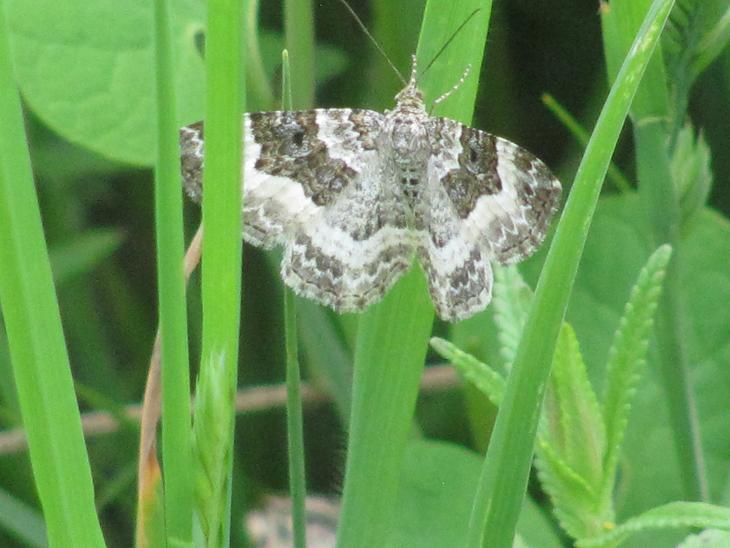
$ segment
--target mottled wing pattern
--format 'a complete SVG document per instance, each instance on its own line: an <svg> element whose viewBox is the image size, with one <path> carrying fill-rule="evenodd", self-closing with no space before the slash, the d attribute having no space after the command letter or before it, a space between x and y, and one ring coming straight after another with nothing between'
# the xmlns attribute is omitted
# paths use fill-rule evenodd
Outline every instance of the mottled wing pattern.
<svg viewBox="0 0 730 548"><path fill-rule="evenodd" d="M420 261L429 283L429 291L439 318L452 322L465 318L486 307L490 300L492 283L491 254L487 242L476 234L471 233L455 212L436 170L431 167L437 159L431 158L422 204L416 209L416 223L419 237L418 248Z"/></svg>
<svg viewBox="0 0 730 548"><path fill-rule="evenodd" d="M453 321L470 316L486 307L491 298L492 275L490 263L494 259L504 264L510 264L527 258L538 248L545 236L550 218L557 208L561 189L560 184L541 161L527 151L508 141L448 119L433 119L432 135L433 151L428 166L427 196L418 217L423 229L420 247L421 261L428 276L432 297L440 317Z"/></svg>
<svg viewBox="0 0 730 548"><path fill-rule="evenodd" d="M407 225L404 204L394 193L393 185L382 177L382 155L378 148L378 137L383 115L371 111L329 109L317 112L318 137L326 147L331 158L344 162L353 173L350 182L328 201L304 224L298 227L292 238L286 243L282 265L282 276L287 284L300 294L317 300L341 312L359 311L379 299L411 265L415 249L414 235Z"/></svg>
<svg viewBox="0 0 730 548"><path fill-rule="evenodd" d="M379 299L410 265L414 247L412 234L406 227L403 206L382 183L379 175L381 170L377 139L383 115L372 111L353 109L320 109L308 111L251 113L244 116L245 143L243 212L244 218L244 238L250 243L267 248L283 244L282 277L300 295L315 299L340 311L356 311ZM183 172L185 187L193 199L200 200L202 193L201 177L203 132L200 124L182 129Z"/></svg>
<svg viewBox="0 0 730 548"><path fill-rule="evenodd" d="M470 232L481 235L486 239L495 259L503 264L511 264L525 259L535 252L544 239L552 216L558 208L561 189L561 185L543 162L526 150L509 141L448 119L436 119L435 133L438 142L448 143L434 160L434 176L439 176L458 217L467 225Z"/></svg>

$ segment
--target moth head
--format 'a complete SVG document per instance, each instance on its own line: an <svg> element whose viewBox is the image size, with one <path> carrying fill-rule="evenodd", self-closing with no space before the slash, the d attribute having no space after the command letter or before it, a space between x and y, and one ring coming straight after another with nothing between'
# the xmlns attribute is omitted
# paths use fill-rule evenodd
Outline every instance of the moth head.
<svg viewBox="0 0 730 548"><path fill-rule="evenodd" d="M396 104L396 109L404 112L425 111L425 107L422 92L417 88L414 80L411 80L408 85L395 96Z"/></svg>

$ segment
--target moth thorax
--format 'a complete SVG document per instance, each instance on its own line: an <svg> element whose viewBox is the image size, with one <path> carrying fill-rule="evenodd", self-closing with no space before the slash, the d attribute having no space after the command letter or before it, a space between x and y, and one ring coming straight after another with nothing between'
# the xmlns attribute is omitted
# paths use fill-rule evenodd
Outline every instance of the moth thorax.
<svg viewBox="0 0 730 548"><path fill-rule="evenodd" d="M390 141L389 145L394 154L409 162L425 162L429 154L429 140L426 126L420 118L416 116L393 116L387 132Z"/></svg>
<svg viewBox="0 0 730 548"><path fill-rule="evenodd" d="M411 210L414 210L416 206L420 201L424 185L424 170L414 170L406 169L399 172L399 181L401 190Z"/></svg>

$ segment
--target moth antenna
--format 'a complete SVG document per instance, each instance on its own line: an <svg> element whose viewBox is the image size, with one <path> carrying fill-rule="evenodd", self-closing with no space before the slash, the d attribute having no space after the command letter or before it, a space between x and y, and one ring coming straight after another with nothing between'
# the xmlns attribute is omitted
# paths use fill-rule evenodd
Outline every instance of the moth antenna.
<svg viewBox="0 0 730 548"><path fill-rule="evenodd" d="M466 67L464 72L461 77L452 88L447 91L440 96L432 102L431 107L429 112L433 111L433 109L461 87L470 73L471 69L471 64L468 64Z"/></svg>
<svg viewBox="0 0 730 548"><path fill-rule="evenodd" d="M359 17L346 0L340 0L340 1L353 17L362 30L374 45L377 50L383 57L394 71L403 84L407 85L408 83L400 72L373 36Z"/></svg>
<svg viewBox="0 0 730 548"><path fill-rule="evenodd" d="M421 74L420 74L418 79L420 80L432 66L438 58L446 49L459 33L466 25L482 8L476 8L459 26L451 35L431 60Z"/></svg>
<svg viewBox="0 0 730 548"><path fill-rule="evenodd" d="M408 85L412 85L415 86L417 81L417 57L414 53L411 57L412 64L411 65L411 72L410 79Z"/></svg>

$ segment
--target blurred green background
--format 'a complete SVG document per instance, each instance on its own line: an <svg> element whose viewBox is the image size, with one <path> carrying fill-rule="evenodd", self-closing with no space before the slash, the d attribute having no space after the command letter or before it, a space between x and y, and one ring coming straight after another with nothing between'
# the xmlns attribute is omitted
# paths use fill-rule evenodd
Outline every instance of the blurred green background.
<svg viewBox="0 0 730 548"><path fill-rule="evenodd" d="M50 247L72 367L83 412L118 409L140 400L156 325L156 288L152 174L153 100L151 82L140 78L151 62L150 8L141 0L61 7L44 0L6 0L17 74L25 100L28 133L47 239ZM568 188L583 150L540 100L549 92L590 131L608 91L597 2L581 0L495 1L473 125L519 143L546 161ZM316 107L390 108L400 83L341 5L333 0L314 1L317 42ZM623 202L608 200L586 253L580 301L571 311L591 367L602 363L605 340L579 322L612 326L641 261L611 262L612 252L625 255L641 245L639 232L616 226L636 211ZM275 259L246 245L239 381L245 387L282 382L284 369L282 294ZM88 445L104 534L111 546L131 546L134 528L137 427L130 421L114 432L89 436ZM255 503L263 492L284 492L287 486L285 419L281 402L272 409L238 416L235 500L239 510ZM708 206L727 216L730 212L730 53L727 48L693 85L689 114L709 145L714 182ZM342 414L332 403L318 403L305 408L305 436L309 491L332 494L339 492L346 440ZM6 433L20 424L4 332L0 331L0 419L4 431L0 443L0 489L34 508L38 507L27 454ZM204 4L193 0L178 0L176 12L182 123L191 123L202 116ZM415 48L423 1L354 0L350 2L403 73ZM355 320L303 306L302 332L311 327L302 351L305 375L349 375L346 367L324 374L318 356L339 354L347 367ZM424 435L474 447L460 388L422 394L417 418ZM261 2L259 31L266 72L278 90L283 17L279 2ZM194 274L189 297L192 364L198 357L200 313L198 277ZM626 130L614 160L631 181L635 180L631 132ZM186 203L187 234L192 235L201 214L195 205ZM724 327L708 345L726 355L730 340ZM276 108L260 94L248 92L251 110ZM727 220L717 218L726 231L696 235L692 241L701 248L704 239L727 236ZM714 298L695 287L692 310L703 315L702 303ZM717 438L718 460L726 467L728 446ZM524 271L533 283L541 261L539 256ZM16 546L13 535L0 530L0 546ZM466 67L453 66L453 82L444 82L444 91L453 85ZM727 242L709 242L709 249L723 254ZM488 314L480 319L487 334L491 328ZM727 268L721 286L729 297ZM447 325L437 324L436 333L447 334ZM319 330L313 318L331 323ZM726 375L719 388L730 389ZM487 358L495 350L479 351ZM604 289L615 281L617 289Z"/></svg>

